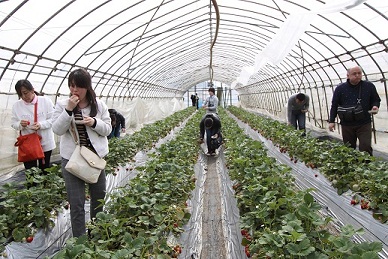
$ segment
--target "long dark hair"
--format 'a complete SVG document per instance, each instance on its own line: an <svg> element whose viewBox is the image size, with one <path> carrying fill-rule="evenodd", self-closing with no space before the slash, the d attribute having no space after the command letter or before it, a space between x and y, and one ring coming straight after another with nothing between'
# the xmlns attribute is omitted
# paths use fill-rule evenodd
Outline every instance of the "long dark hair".
<svg viewBox="0 0 388 259"><path fill-rule="evenodd" d="M21 88L23 87L28 90L30 91L35 89L34 88L31 83L27 80L25 79L21 79L23 80L20 80L16 83L15 88L16 91L20 99L22 95ZM39 93L35 91L33 92L37 95L39 95Z"/></svg>
<svg viewBox="0 0 388 259"><path fill-rule="evenodd" d="M87 90L86 97L91 108L90 116L92 117L96 116L97 112L97 106L96 95L94 90L92 87L92 80L91 76L88 71L82 68L73 71L69 74L68 83L69 87L73 85L80 88L86 88Z"/></svg>

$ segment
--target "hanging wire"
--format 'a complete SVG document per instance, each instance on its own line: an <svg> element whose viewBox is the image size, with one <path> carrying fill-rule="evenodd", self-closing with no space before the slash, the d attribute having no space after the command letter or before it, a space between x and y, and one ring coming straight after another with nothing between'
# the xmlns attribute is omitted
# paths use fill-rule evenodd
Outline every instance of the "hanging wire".
<svg viewBox="0 0 388 259"><path fill-rule="evenodd" d="M210 84L213 85L213 63L212 65L213 57L213 48L216 42L219 28L220 18L218 6L216 0L211 0L211 1L213 4L215 10L216 16L216 28L215 35L210 48L210 63L209 67L210 71ZM211 28L211 23L210 24L210 30ZM211 22L211 18L210 21ZM211 15L211 12L210 13Z"/></svg>

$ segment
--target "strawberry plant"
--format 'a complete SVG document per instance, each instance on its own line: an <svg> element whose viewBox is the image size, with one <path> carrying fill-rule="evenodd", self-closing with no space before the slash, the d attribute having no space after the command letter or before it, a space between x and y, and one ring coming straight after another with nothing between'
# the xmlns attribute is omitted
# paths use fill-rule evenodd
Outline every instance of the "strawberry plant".
<svg viewBox="0 0 388 259"><path fill-rule="evenodd" d="M24 182L25 188L22 189L14 183L8 183L2 186L3 190L0 196L0 225L1 235L0 239L4 241L9 239L20 242L28 237L33 235L37 228L48 229L53 225L53 218L55 217L56 211L61 209L61 202L66 199L66 194L63 180L60 176L60 167L55 165L47 169L47 173L42 174L39 168L33 168L26 171L26 182Z"/></svg>
<svg viewBox="0 0 388 259"><path fill-rule="evenodd" d="M161 138L165 137L173 128L177 126L191 114L196 110L192 107L189 108L173 114L163 120L150 124L145 125L141 130L121 138L111 138L109 141L109 152L105 159L107 163L105 170L107 174L114 173L117 167L117 166L124 165L131 161L137 152L142 150L146 151L154 147L154 143L158 141Z"/></svg>
<svg viewBox="0 0 388 259"><path fill-rule="evenodd" d="M319 214L320 206L310 193L312 189L301 191L294 186L289 167L277 163L275 159L268 157L262 144L246 137L241 129L232 121L228 118L222 116L224 136L228 138L233 136L233 140L226 143L225 154L229 172L234 185L239 186L236 196L240 212L240 224L242 228L252 233L252 240L243 239L243 246L249 245L249 253L252 258L356 258L369 257L376 258L382 247L381 243L374 242L357 244L351 241L351 237L359 232L351 231L351 227L346 226L340 236L333 235L329 231L330 217L324 218ZM280 138L281 143L278 147L286 148L292 159L299 158L299 148L293 148L293 143L304 144L293 140L293 133L288 134L281 129L281 134L273 133L281 126L275 122L277 129L272 128L268 134L274 143ZM263 123L261 128L262 134L269 128L268 124ZM318 164L318 160L314 160L314 164ZM286 141L281 139L285 135ZM310 155L315 153L309 151Z"/></svg>
<svg viewBox="0 0 388 259"><path fill-rule="evenodd" d="M316 168L329 180L332 182L339 195L351 190L370 201L369 207L376 216L373 217L387 223L388 210L387 209L388 194L387 189L388 181L388 177L386 173L388 170L388 162L379 158L373 157L364 152L360 152L345 145L339 141L319 140L309 135L305 137L301 138L300 133L284 123L248 112L240 108L232 106L228 110L253 128L257 129L261 135L270 140L279 148L279 152L283 153L287 152L291 160L296 161L303 161L307 167Z"/></svg>
<svg viewBox="0 0 388 259"><path fill-rule="evenodd" d="M97 215L97 219L88 224L89 234L89 239L72 239L68 241L66 247L53 258L64 258L68 255L92 258L99 258L103 255L107 258L113 258L119 254L129 258L165 258L178 257L183 247L179 244L172 244L168 242L170 236L179 236L183 230L182 226L187 222L190 216L186 209L186 202L189 198L195 185L193 178L193 166L197 160L198 154L198 146L195 141L198 129L198 124L201 114L197 113L192 118L173 140L163 144L152 153L144 166L135 168L140 172L126 186L119 188L109 195L109 201L104 205L105 210Z"/></svg>

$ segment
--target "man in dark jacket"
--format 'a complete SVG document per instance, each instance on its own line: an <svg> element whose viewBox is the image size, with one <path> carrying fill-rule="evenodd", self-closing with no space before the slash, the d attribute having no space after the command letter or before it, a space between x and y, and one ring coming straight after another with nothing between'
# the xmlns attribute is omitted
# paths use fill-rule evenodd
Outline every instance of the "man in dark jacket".
<svg viewBox="0 0 388 259"><path fill-rule="evenodd" d="M196 106L196 97L193 93L190 98L191 98L192 104L192 106Z"/></svg>
<svg viewBox="0 0 388 259"><path fill-rule="evenodd" d="M200 123L200 143L203 143L204 136L206 131L206 140L208 151L207 155L214 155L216 154L215 150L221 145L222 141L221 127L221 123L219 118L217 114L213 113L207 113L202 119Z"/></svg>
<svg viewBox="0 0 388 259"><path fill-rule="evenodd" d="M118 112L114 109L109 109L109 111L111 114L111 115L115 116L116 120L115 121L115 126L112 125L112 132L110 136L110 137L114 137L112 136L119 138L120 136L120 132L124 132L123 133L126 131L125 124L125 119L123 115Z"/></svg>
<svg viewBox="0 0 388 259"><path fill-rule="evenodd" d="M374 153L371 145L372 134L371 123L371 114L376 114L379 109L381 100L373 83L362 80L362 71L360 67L356 66L347 70L347 81L337 86L333 95L329 121L329 130L334 132L335 126L335 119L338 113L338 107L346 107L353 106L360 104L362 108L362 112L357 116L345 116L340 121L342 132L343 142L350 144L351 148L356 148L357 138L359 142L359 150L368 152L371 156Z"/></svg>

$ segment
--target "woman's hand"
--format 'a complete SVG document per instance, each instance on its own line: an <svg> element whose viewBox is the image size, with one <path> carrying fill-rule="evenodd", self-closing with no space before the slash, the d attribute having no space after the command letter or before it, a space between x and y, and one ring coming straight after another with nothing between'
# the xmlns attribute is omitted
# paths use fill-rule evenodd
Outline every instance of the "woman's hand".
<svg viewBox="0 0 388 259"><path fill-rule="evenodd" d="M91 127L94 125L95 121L96 120L92 117L84 116L83 119L84 125Z"/></svg>
<svg viewBox="0 0 388 259"><path fill-rule="evenodd" d="M78 105L79 101L80 101L78 96L76 95L72 95L69 99L68 103L66 107L66 110L71 111L73 111L76 106Z"/></svg>
<svg viewBox="0 0 388 259"><path fill-rule="evenodd" d="M37 131L38 130L41 128L41 124L40 126L39 122L35 122L34 124L30 126L30 129Z"/></svg>

